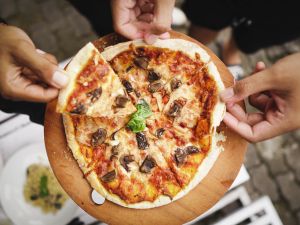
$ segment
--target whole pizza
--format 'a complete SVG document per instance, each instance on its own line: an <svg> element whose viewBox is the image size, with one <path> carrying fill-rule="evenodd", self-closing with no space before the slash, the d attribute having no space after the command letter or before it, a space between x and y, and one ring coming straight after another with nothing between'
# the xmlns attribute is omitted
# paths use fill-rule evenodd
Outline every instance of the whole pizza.
<svg viewBox="0 0 300 225"><path fill-rule="evenodd" d="M68 145L90 185L94 189L107 199L122 206L136 209L157 207L174 201L185 195L195 187L207 174L212 167L222 149L219 141L224 140L224 136L216 131L223 117L226 107L219 99L218 95L224 88L219 72L206 51L195 43L180 39L157 40L153 45L148 45L140 40L125 42L108 47L101 52L91 43L82 48L66 67L66 71L70 77L69 85L60 92L57 107L57 111L63 114L63 119Z"/></svg>

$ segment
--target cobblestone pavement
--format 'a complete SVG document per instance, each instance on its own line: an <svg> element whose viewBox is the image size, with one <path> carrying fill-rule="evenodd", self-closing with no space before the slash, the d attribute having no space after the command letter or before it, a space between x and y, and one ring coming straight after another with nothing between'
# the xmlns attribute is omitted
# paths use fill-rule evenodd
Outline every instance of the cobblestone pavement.
<svg viewBox="0 0 300 225"><path fill-rule="evenodd" d="M300 142L300 131L299 131L259 143L250 145L246 155L245 164L251 176L251 180L245 185L253 200L263 195L269 195L273 202L281 218L285 225L293 225L300 224L300 152L299 148ZM37 47L56 56L59 61L71 56L81 47L89 41L97 38L88 21L75 10L67 1L57 0L0 0L0 17L6 19L8 23L15 25L25 30L35 43ZM285 55L294 52L300 51L300 39L296 41L262 50L252 55L243 55L243 64L246 71L250 72L253 67L258 60L263 60L269 65ZM178 30L185 32L187 27L183 27Z"/></svg>

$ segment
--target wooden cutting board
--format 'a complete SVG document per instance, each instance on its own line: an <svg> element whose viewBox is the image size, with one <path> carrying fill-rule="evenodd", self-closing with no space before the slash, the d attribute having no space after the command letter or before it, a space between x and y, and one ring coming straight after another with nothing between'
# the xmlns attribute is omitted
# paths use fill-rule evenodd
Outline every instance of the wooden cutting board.
<svg viewBox="0 0 300 225"><path fill-rule="evenodd" d="M67 146L61 115L55 112L56 101L52 101L47 106L44 125L45 143L49 160L55 175L61 185L71 198L83 209L88 213L101 221L110 224L120 224L125 225L130 224L147 225L145 224L153 225L182 224L192 220L202 214L210 208L221 198L231 185L235 179L243 162L245 152L247 146L247 142L235 133L229 130L223 123L219 129L223 130L228 140L223 144L225 151L221 153L213 168L200 184L181 199L167 205L151 209L131 209L120 206L108 201L99 206L94 204L90 196L92 190L87 181L85 180L81 171ZM222 62L215 56L211 50L186 35L171 31L171 38L180 38L195 42L207 51L216 65L226 86L231 86L233 83L233 77ZM111 34L93 42L95 46L101 51L106 47L126 40L115 34Z"/></svg>

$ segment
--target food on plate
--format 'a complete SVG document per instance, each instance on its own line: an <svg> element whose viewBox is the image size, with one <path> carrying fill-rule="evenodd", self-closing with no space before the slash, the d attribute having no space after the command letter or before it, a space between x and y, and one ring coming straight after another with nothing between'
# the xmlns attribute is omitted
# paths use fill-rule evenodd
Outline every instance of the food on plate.
<svg viewBox="0 0 300 225"><path fill-rule="evenodd" d="M58 104L58 111L63 112L63 119L68 145L88 181L93 188L108 200L125 207L141 209L162 206L178 199L185 195L197 185L207 174L212 167L222 149L220 142L225 139L222 133L218 133L216 129L219 125L225 112L225 106L219 99L219 94L224 88L219 72L206 51L195 43L180 39L157 40L153 45L148 45L139 40L126 42L105 48L101 53L91 44L86 45L74 58L66 69L73 83L60 92ZM84 111L73 110L70 98L65 93L72 89L76 94L76 85L81 82L82 73L85 79L99 77L94 88L101 89L109 98L104 99L98 98L94 103L90 101L85 88L78 89L81 94L75 96L76 103L83 103ZM90 52L94 52L92 57L103 60L101 64L108 68L109 74L104 76L102 70L92 70L86 73L86 62L90 60ZM114 78L118 88L105 88L110 77ZM60 105L65 105L68 110L60 110ZM119 107L125 110L120 114ZM102 75L107 78L101 79Z"/></svg>
<svg viewBox="0 0 300 225"><path fill-rule="evenodd" d="M49 167L44 165L36 164L32 164L27 168L26 175L26 180L24 185L24 189L23 191L26 202L27 202L34 206L41 208L44 213L55 213L62 208L68 197L57 181L54 175Z"/></svg>

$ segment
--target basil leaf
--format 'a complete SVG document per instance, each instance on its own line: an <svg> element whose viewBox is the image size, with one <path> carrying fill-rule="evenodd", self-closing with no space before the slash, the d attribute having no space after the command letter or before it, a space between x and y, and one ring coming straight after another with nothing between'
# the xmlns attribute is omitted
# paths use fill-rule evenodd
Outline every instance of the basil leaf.
<svg viewBox="0 0 300 225"><path fill-rule="evenodd" d="M148 103L143 99L142 100L141 99L137 105L136 104L137 111L131 115L131 118L127 125L127 127L131 129L135 134L144 130L146 126L146 121L145 123L146 118L153 114L150 107Z"/></svg>
<svg viewBox="0 0 300 225"><path fill-rule="evenodd" d="M145 119L153 114L152 113L152 112L148 103L143 99L142 100L141 99L137 105L137 112L139 117L143 117Z"/></svg>
<svg viewBox="0 0 300 225"><path fill-rule="evenodd" d="M40 184L39 189L40 187L40 193L39 193L41 197L45 197L49 195L49 191L47 186L48 184L48 177L44 175L44 177L43 175L40 179Z"/></svg>
<svg viewBox="0 0 300 225"><path fill-rule="evenodd" d="M134 118L132 119L128 122L127 127L131 129L134 133L136 133L140 132L144 130L146 126L145 120L144 119Z"/></svg>

